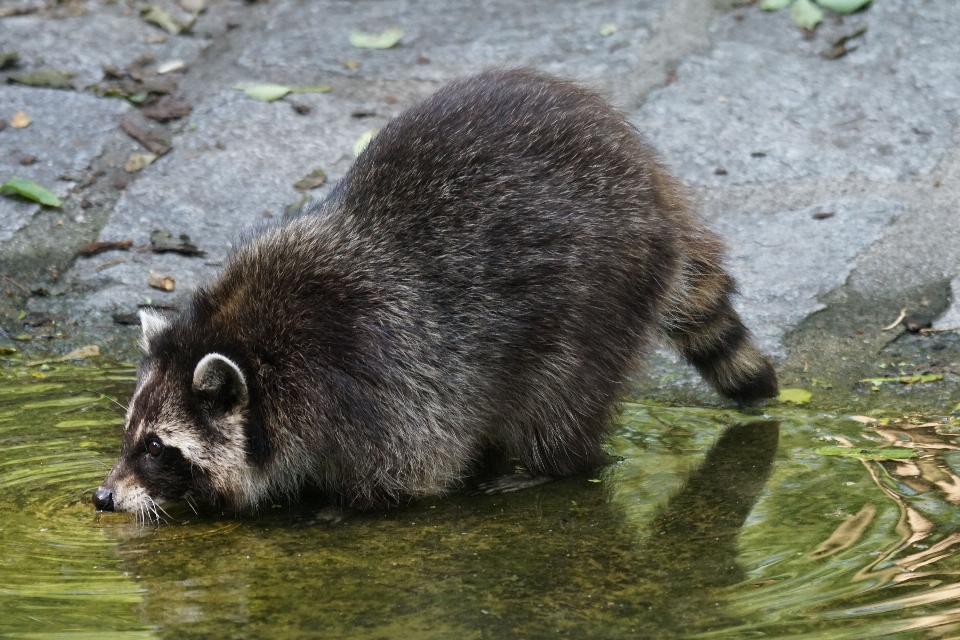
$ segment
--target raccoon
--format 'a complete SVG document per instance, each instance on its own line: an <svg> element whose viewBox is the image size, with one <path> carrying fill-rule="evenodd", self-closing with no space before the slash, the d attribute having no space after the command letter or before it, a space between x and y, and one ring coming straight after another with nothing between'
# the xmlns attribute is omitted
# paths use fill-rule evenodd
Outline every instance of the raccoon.
<svg viewBox="0 0 960 640"><path fill-rule="evenodd" d="M242 239L213 283L197 291L178 318L141 312L143 358L128 412L120 458L92 498L97 509L151 513L156 500L196 496L235 510L252 510L270 500L295 499L302 488L317 488L349 506L378 509L459 487L485 452L496 448L518 459L533 477L564 477L594 469L608 461L602 447L616 403L651 336L662 334L723 395L742 404L777 394L775 368L755 347L730 301L736 283L721 267L722 245L690 209L678 186L634 127L602 98L571 83L529 70L491 71L452 83L384 126L327 198L287 221Z"/></svg>

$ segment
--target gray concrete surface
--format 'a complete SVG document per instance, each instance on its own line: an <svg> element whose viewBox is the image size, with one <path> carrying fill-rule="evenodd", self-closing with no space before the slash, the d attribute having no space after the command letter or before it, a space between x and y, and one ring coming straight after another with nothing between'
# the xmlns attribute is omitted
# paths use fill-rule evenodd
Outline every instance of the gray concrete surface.
<svg viewBox="0 0 960 640"><path fill-rule="evenodd" d="M919 0L875 0L867 10L842 18L831 13L813 35L795 28L785 11L769 13L733 0L676 0L419 2L414 0L335 2L210 0L190 32L172 36L140 19L147 2L74 0L27 15L0 18L0 48L20 52L20 64L0 75L50 68L73 74L74 91L0 85L0 118L22 109L35 119L28 128L0 130L0 177L19 175L39 181L66 200L59 211L0 197L0 323L7 334L50 335L49 328L22 326L21 313L49 314L66 337L17 343L20 350L59 350L93 340L118 357L134 357L133 328L113 324L112 315L130 313L146 302L174 306L215 272L234 238L301 199L292 183L317 167L330 179L308 196L321 198L351 164L353 142L452 78L495 66L534 66L593 86L630 115L689 189L690 197L729 245L729 265L741 284L740 310L765 349L776 357L786 384L808 386L813 375L832 377L847 388L906 343L918 361L946 372L940 388L957 395L960 352L954 328L960 320L960 4ZM183 60L176 93L193 103L191 115L162 125L173 149L136 174L122 170L129 154L146 150L119 129L120 119L137 117L136 107L119 98L96 97L105 82L103 64L122 69L147 52L160 63ZM144 248L155 229L188 234L206 255L193 257L133 250L76 258L76 248L91 240L130 240ZM673 397L710 397L689 370L660 348L637 384ZM330 93L292 94L275 103L257 103L231 87L240 81L331 85ZM355 49L347 42L350 28L378 31L394 24L407 32L398 47L384 51ZM925 337L902 337L903 328L882 332L904 306L929 317L942 332ZM824 58L834 41L866 27L843 58ZM146 286L150 269L175 277L176 289L168 294ZM187 14L174 2L159 3L183 19ZM603 37L600 26L615 23L617 32ZM31 166L19 164L27 153L38 156Z"/></svg>

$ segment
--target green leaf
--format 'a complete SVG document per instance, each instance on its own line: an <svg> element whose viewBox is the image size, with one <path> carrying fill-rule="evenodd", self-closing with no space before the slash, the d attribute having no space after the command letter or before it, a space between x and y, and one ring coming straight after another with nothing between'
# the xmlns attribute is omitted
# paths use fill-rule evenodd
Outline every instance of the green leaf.
<svg viewBox="0 0 960 640"><path fill-rule="evenodd" d="M829 456L833 456L853 458L864 460L887 460L907 459L919 457L917 453L914 449L900 448L862 449L846 447L822 447L815 450L818 454Z"/></svg>
<svg viewBox="0 0 960 640"><path fill-rule="evenodd" d="M29 73L11 74L7 77L9 81L30 86L70 90L75 88L71 80L71 75L63 72L52 69L40 69Z"/></svg>
<svg viewBox="0 0 960 640"><path fill-rule="evenodd" d="M789 5L791 0L763 0L760 4L760 9L767 11L776 11L785 8Z"/></svg>
<svg viewBox="0 0 960 640"><path fill-rule="evenodd" d="M190 28L196 20L196 15L190 21L185 23L174 18L173 15L158 5L153 5L141 9L141 16L144 21L154 24L174 35L178 35L183 31Z"/></svg>
<svg viewBox="0 0 960 640"><path fill-rule="evenodd" d="M904 376L899 378L899 382L906 384L924 383L937 381L943 379L943 375L937 374L921 374L917 373L910 376Z"/></svg>
<svg viewBox="0 0 960 640"><path fill-rule="evenodd" d="M817 3L821 6L834 12L842 14L850 14L864 7L869 4L872 0L817 0Z"/></svg>
<svg viewBox="0 0 960 640"><path fill-rule="evenodd" d="M812 397L812 393L806 390L798 388L790 388L786 389L782 389L776 399L781 402L791 402L799 405L809 402Z"/></svg>
<svg viewBox="0 0 960 640"><path fill-rule="evenodd" d="M792 6L790 14L792 21L800 27L812 31L823 19L823 11L810 0L796 0Z"/></svg>
<svg viewBox="0 0 960 640"><path fill-rule="evenodd" d="M314 85L316 86L293 87L289 89L291 93L326 93L331 91L330 85Z"/></svg>
<svg viewBox="0 0 960 640"><path fill-rule="evenodd" d="M615 23L605 23L600 26L599 31L600 35L606 37L612 35L617 32L618 28Z"/></svg>
<svg viewBox="0 0 960 640"><path fill-rule="evenodd" d="M141 103L145 101L148 96L148 92L137 92L129 95L127 98L130 102L137 103Z"/></svg>
<svg viewBox="0 0 960 640"><path fill-rule="evenodd" d="M353 148L353 153L355 157L358 157L369 144L378 132L376 129L368 129L359 136L354 143Z"/></svg>
<svg viewBox="0 0 960 640"><path fill-rule="evenodd" d="M357 48L378 49L388 49L398 44L401 39L405 34L403 30L397 27L391 27L377 34L366 33L355 30L351 30L349 36L349 41L352 46Z"/></svg>
<svg viewBox="0 0 960 640"><path fill-rule="evenodd" d="M279 100L294 90L290 87L283 85L271 83L262 83L264 84L236 85L233 88L241 90L247 95L252 98L259 101L268 102Z"/></svg>
<svg viewBox="0 0 960 640"><path fill-rule="evenodd" d="M57 197L50 192L34 182L30 180L15 177L0 186L0 193L13 193L50 207L60 207L62 203Z"/></svg>

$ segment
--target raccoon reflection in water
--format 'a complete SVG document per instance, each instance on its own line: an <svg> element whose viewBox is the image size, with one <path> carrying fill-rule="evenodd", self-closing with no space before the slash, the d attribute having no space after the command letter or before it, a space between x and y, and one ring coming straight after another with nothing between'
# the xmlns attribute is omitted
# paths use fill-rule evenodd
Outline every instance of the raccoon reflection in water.
<svg viewBox="0 0 960 640"><path fill-rule="evenodd" d="M296 217L241 241L213 284L196 292L179 318L141 312L144 356L128 414L120 457L93 499L97 509L149 513L157 499L192 495L235 509L252 509L276 498L293 498L305 487L317 488L344 503L367 509L446 492L468 476L486 451L497 448L520 460L532 476L569 477L606 463L602 445L615 405L650 336L660 333L723 395L743 404L777 394L774 368L752 343L730 300L736 285L721 266L722 246L691 210L678 187L631 124L601 98L572 84L530 71L495 71L452 83L385 126L327 198Z"/></svg>

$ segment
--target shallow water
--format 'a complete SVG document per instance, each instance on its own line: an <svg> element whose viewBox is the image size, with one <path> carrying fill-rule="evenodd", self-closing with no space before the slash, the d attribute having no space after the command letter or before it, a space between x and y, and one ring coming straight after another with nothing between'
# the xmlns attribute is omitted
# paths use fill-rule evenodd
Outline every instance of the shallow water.
<svg viewBox="0 0 960 640"><path fill-rule="evenodd" d="M863 638L886 634L923 638L960 634L960 514L960 423L879 415L886 424L863 425L847 415L768 406L767 413L626 403L610 449L619 461L601 473L499 496L456 495L378 514L336 514L320 507L277 505L254 517L236 518L175 508L168 524L141 526L123 514L95 515L89 497L117 456L123 412L109 398L125 402L134 388L133 368L94 364L0 370L0 637L296 637L401 638L674 637L678 636Z"/></svg>

